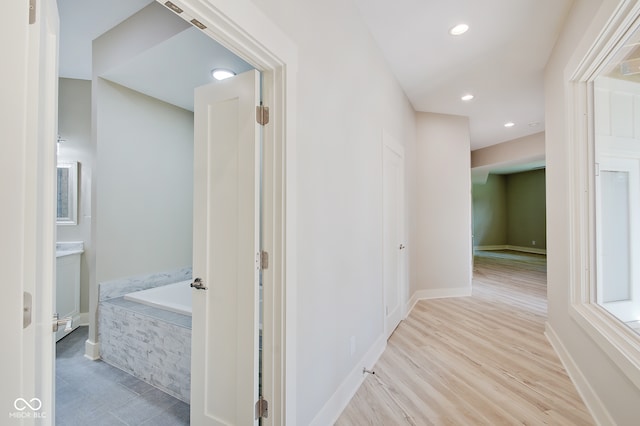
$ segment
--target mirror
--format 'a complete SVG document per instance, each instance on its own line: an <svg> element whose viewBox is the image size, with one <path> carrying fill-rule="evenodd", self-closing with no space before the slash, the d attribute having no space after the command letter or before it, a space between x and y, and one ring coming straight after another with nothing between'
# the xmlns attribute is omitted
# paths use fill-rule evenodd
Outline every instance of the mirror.
<svg viewBox="0 0 640 426"><path fill-rule="evenodd" d="M77 178L78 166L77 162L68 162L66 163L58 163L57 170L57 218L56 223L59 225L77 225Z"/></svg>

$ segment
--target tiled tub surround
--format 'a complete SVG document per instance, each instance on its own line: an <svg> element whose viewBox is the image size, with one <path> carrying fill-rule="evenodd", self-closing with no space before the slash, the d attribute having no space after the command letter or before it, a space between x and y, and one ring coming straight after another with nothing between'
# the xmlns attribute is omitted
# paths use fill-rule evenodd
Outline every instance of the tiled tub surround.
<svg viewBox="0 0 640 426"><path fill-rule="evenodd" d="M192 267L185 267L180 269L173 271L145 275L141 275L108 281L100 283L99 294L99 300L101 301L118 297L123 296L128 293L191 279L192 275Z"/></svg>
<svg viewBox="0 0 640 426"><path fill-rule="evenodd" d="M191 277L191 268L184 268L174 272L127 278L101 283L99 289L98 328L101 352L101 358L106 362L131 374L185 402L190 402L191 317L124 299L123 294L186 280Z"/></svg>

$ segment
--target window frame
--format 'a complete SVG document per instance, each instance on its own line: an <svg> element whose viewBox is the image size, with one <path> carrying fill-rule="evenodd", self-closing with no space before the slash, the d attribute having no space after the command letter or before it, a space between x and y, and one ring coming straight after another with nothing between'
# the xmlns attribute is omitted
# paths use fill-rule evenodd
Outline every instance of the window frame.
<svg viewBox="0 0 640 426"><path fill-rule="evenodd" d="M569 183L570 203L570 299L569 314L623 372L636 387L640 389L640 336L597 303L596 290L597 277L596 207L594 105L594 80L626 39L640 28L640 4L632 0L624 0L620 4L591 48L569 77L569 120L570 142L568 166L571 179Z"/></svg>

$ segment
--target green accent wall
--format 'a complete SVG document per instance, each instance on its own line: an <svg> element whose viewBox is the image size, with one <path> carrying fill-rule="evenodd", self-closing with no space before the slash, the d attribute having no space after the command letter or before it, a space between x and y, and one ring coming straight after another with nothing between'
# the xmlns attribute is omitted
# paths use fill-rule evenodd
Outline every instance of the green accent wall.
<svg viewBox="0 0 640 426"><path fill-rule="evenodd" d="M545 183L545 169L507 175L507 203L508 217L507 244L512 246L546 249L546 206Z"/></svg>
<svg viewBox="0 0 640 426"><path fill-rule="evenodd" d="M507 206L506 177L503 175L496 175L490 174L485 184L474 184L472 189L473 199L473 216L474 246L505 245L507 240Z"/></svg>
<svg viewBox="0 0 640 426"><path fill-rule="evenodd" d="M473 184L473 210L474 246L508 245L546 250L546 208L545 169L531 171L506 175L489 175L486 184Z"/></svg>

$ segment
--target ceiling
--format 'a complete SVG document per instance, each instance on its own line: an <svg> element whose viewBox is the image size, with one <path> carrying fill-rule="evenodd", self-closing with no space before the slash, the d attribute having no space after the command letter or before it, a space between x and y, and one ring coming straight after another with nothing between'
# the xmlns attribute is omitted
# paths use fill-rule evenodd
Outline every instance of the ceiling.
<svg viewBox="0 0 640 426"><path fill-rule="evenodd" d="M254 68L196 28L190 25L185 25L185 30L143 52L126 62L113 67L104 73L101 77L150 96L185 109L193 111L193 88L213 82L210 71L215 68L227 68L239 73ZM147 0L58 0L60 19L60 77L91 80L92 76L91 65L92 41L129 17L155 1ZM166 10L167 15L174 16L173 12ZM181 17L175 16L176 20L182 21Z"/></svg>
<svg viewBox="0 0 640 426"><path fill-rule="evenodd" d="M61 77L90 80L92 75L91 70L91 56L92 41L150 3L150 0L114 0L107 2L100 0L58 0L58 8L60 20L59 72Z"/></svg>
<svg viewBox="0 0 640 426"><path fill-rule="evenodd" d="M573 0L406 0L354 0L371 32L416 111L432 112L465 116L469 117L472 150L544 131L543 70ZM455 37L448 33L449 29L460 23L467 23L470 28L465 34ZM459 98L466 93L472 93L475 97L471 102L464 102ZM514 122L514 127L504 128L506 122Z"/></svg>
<svg viewBox="0 0 640 426"><path fill-rule="evenodd" d="M544 131L543 70L573 0L394 0L354 0L371 32L396 77L416 110L465 116L469 117L472 150ZM192 27L104 76L123 85L188 109L192 109L191 89L211 81L208 72L216 63L233 64L239 72L252 67ZM153 1L145 0L58 0L61 24L60 73L61 77L91 79L91 41ZM449 29L462 21L470 26L468 33L455 37L448 34ZM460 100L465 93L471 93L476 97L467 103ZM514 122L514 127L505 128L504 123Z"/></svg>
<svg viewBox="0 0 640 426"><path fill-rule="evenodd" d="M210 70L217 68L233 69L237 74L254 68L253 67L221 46L197 28L192 26L171 38L144 52L127 62L111 69L103 74L102 77L124 86L182 108L193 111L194 94L194 88L213 82Z"/></svg>

